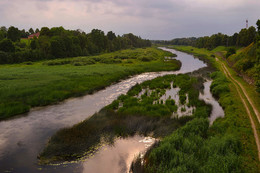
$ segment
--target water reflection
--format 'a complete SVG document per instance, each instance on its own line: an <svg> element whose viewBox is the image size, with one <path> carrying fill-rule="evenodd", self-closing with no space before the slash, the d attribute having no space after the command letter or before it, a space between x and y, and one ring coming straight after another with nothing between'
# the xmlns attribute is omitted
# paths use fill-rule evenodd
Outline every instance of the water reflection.
<svg viewBox="0 0 260 173"><path fill-rule="evenodd" d="M143 152L147 149L146 148L150 146L154 143L155 139L153 138L146 138L138 136L133 137L125 139L117 139L113 146L105 146L98 151L93 158L89 159L83 163L82 162L83 168L83 173L93 173L91 172L104 173L108 172L115 173L124 173L129 171L132 160L136 157L137 157L139 152Z"/></svg>

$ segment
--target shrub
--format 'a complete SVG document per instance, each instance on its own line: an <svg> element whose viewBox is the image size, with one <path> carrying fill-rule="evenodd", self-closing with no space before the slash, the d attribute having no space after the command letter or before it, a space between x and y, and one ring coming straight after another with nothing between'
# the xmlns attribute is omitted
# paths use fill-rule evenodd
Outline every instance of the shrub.
<svg viewBox="0 0 260 173"><path fill-rule="evenodd" d="M232 55L236 53L236 49L234 48L229 48L226 54L226 58L227 58Z"/></svg>

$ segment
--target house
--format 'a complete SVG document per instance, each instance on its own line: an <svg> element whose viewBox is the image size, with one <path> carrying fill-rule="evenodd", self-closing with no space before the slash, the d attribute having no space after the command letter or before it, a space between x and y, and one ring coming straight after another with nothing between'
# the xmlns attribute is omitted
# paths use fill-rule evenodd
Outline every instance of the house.
<svg viewBox="0 0 260 173"><path fill-rule="evenodd" d="M33 34L32 34L28 36L28 39L33 39L34 37L38 38L40 36L40 32L38 32Z"/></svg>

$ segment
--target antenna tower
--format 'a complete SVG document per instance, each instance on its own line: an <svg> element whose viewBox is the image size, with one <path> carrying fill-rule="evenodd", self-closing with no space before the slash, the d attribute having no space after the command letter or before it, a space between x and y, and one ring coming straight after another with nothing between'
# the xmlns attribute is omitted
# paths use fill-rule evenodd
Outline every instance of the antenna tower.
<svg viewBox="0 0 260 173"><path fill-rule="evenodd" d="M248 30L248 19L246 19L246 27Z"/></svg>

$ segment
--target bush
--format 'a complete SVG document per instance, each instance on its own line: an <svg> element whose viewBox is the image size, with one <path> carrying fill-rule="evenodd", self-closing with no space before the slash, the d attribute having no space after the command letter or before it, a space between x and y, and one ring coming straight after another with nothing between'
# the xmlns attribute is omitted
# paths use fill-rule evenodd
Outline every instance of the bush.
<svg viewBox="0 0 260 173"><path fill-rule="evenodd" d="M215 58L215 55L213 54L209 55L214 58Z"/></svg>
<svg viewBox="0 0 260 173"><path fill-rule="evenodd" d="M15 47L12 42L12 41L8 39L3 39L5 40L0 41L0 51L7 52L15 52Z"/></svg>
<svg viewBox="0 0 260 173"><path fill-rule="evenodd" d="M236 53L236 49L234 48L229 48L226 54L226 58L227 58L232 55Z"/></svg>
<svg viewBox="0 0 260 173"><path fill-rule="evenodd" d="M0 52L0 64L3 64L12 63L12 56L9 54L5 52L1 51Z"/></svg>

